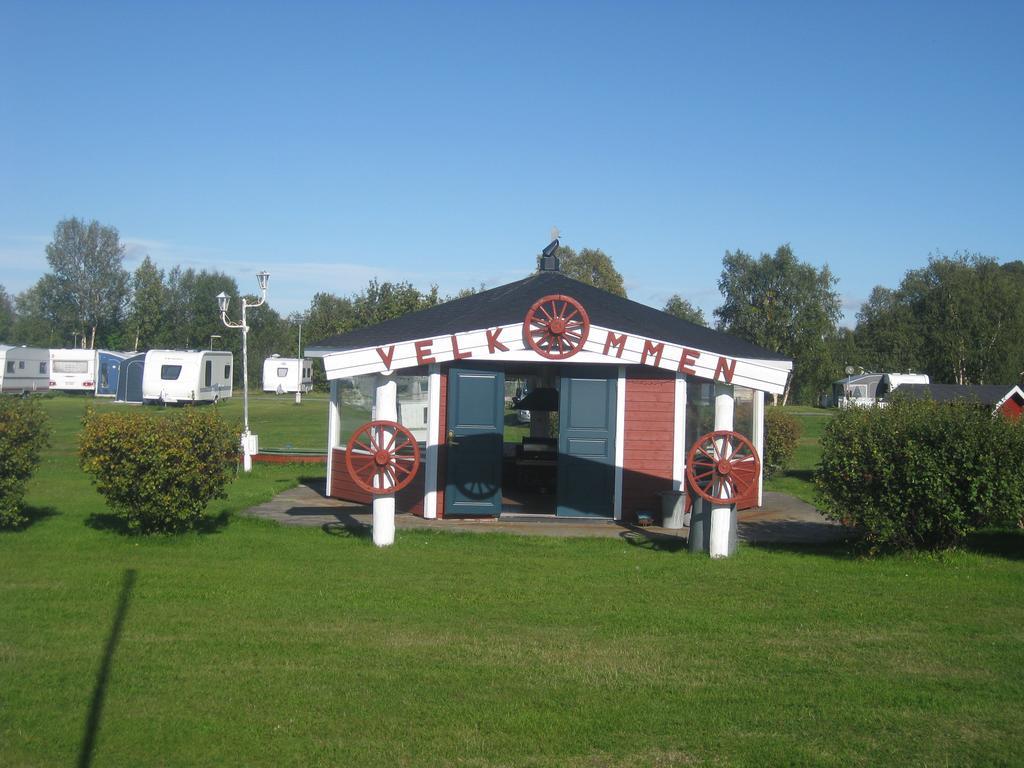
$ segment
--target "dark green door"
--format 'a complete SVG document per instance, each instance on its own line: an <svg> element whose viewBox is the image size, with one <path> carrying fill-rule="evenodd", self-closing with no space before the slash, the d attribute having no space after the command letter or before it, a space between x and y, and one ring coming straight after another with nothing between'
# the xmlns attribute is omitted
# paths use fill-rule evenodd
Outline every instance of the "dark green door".
<svg viewBox="0 0 1024 768"><path fill-rule="evenodd" d="M501 514L502 498L501 478L502 471L504 414L504 372L499 370L451 368L448 375L447 409L448 433L447 463L444 516L497 516Z"/></svg>
<svg viewBox="0 0 1024 768"><path fill-rule="evenodd" d="M561 379L559 423L558 492L557 515L580 517L612 517L614 509L615 441L617 372L613 367L571 367Z"/></svg>

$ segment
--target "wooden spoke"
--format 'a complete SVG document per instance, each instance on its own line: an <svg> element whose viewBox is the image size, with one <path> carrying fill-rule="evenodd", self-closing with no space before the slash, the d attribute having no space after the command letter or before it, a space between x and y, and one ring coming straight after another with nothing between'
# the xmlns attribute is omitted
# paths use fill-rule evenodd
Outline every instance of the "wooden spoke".
<svg viewBox="0 0 1024 768"><path fill-rule="evenodd" d="M345 458L349 475L359 488L374 495L394 493L407 486L415 477L420 461L419 446L411 432L399 423L391 421L373 421L363 425L353 433L348 444Z"/></svg>
<svg viewBox="0 0 1024 768"><path fill-rule="evenodd" d="M730 505L747 496L756 488L760 473L760 459L752 443L744 436L731 431L720 430L703 435L692 446L687 457L686 474L690 487L704 499L720 505Z"/></svg>
<svg viewBox="0 0 1024 768"><path fill-rule="evenodd" d="M557 295L550 295L541 298L531 306L524 321L524 337L528 345L543 357L550 359L565 359L579 352L583 347L589 333L590 321L585 309L578 301L569 296Z"/></svg>

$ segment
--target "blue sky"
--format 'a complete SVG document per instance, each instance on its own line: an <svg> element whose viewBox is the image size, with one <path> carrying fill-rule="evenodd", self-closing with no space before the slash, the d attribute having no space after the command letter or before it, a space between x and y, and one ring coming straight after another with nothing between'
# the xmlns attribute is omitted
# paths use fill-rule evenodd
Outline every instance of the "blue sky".
<svg viewBox="0 0 1024 768"><path fill-rule="evenodd" d="M709 312L721 301L716 286L725 250L768 251L789 241L800 259L835 272L849 322L874 285L896 286L906 270L923 266L930 252L977 251L1004 261L1024 258L1024 3L415 3L54 3L1 1L0 6L0 283L13 293L29 287L46 269L44 249L58 220L72 215L115 225L128 245L129 269L147 252L160 264L218 268L236 277L243 290L255 289L254 271L271 271L270 303L283 313L306 308L316 290L348 295L373 278L438 284L444 294L477 284L497 285L527 275L554 224L568 246L602 248L614 258L633 299L659 306L675 291Z"/></svg>

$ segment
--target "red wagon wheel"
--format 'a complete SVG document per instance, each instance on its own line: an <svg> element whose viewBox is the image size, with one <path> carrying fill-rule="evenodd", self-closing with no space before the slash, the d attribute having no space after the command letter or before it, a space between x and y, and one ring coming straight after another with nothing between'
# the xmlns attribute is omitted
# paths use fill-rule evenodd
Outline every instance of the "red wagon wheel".
<svg viewBox="0 0 1024 768"><path fill-rule="evenodd" d="M409 484L415 475L420 463L420 451L416 439L408 429L394 421L370 421L358 428L349 441L345 459L350 475L360 488L375 495L397 492Z"/></svg>
<svg viewBox="0 0 1024 768"><path fill-rule="evenodd" d="M524 330L527 342L540 355L549 359L564 359L572 356L581 350L589 334L590 322L588 314L580 303L572 297L561 295L548 295L535 302L527 312L524 322Z"/></svg>
<svg viewBox="0 0 1024 768"><path fill-rule="evenodd" d="M691 487L699 495L708 501L729 505L746 496L755 488L760 472L760 460L755 448L748 438L736 432L725 430L719 430L704 435L697 440L691 448L688 456L686 473Z"/></svg>

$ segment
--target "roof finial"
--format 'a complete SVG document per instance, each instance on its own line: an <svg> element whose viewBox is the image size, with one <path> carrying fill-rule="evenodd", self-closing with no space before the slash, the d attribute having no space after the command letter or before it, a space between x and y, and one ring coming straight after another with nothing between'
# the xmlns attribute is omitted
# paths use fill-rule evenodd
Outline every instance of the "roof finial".
<svg viewBox="0 0 1024 768"><path fill-rule="evenodd" d="M547 271L560 272L560 262L557 253L560 244L559 241L560 233L557 226L553 226L551 230L552 241L544 248L541 257L541 263L540 267L541 271Z"/></svg>

